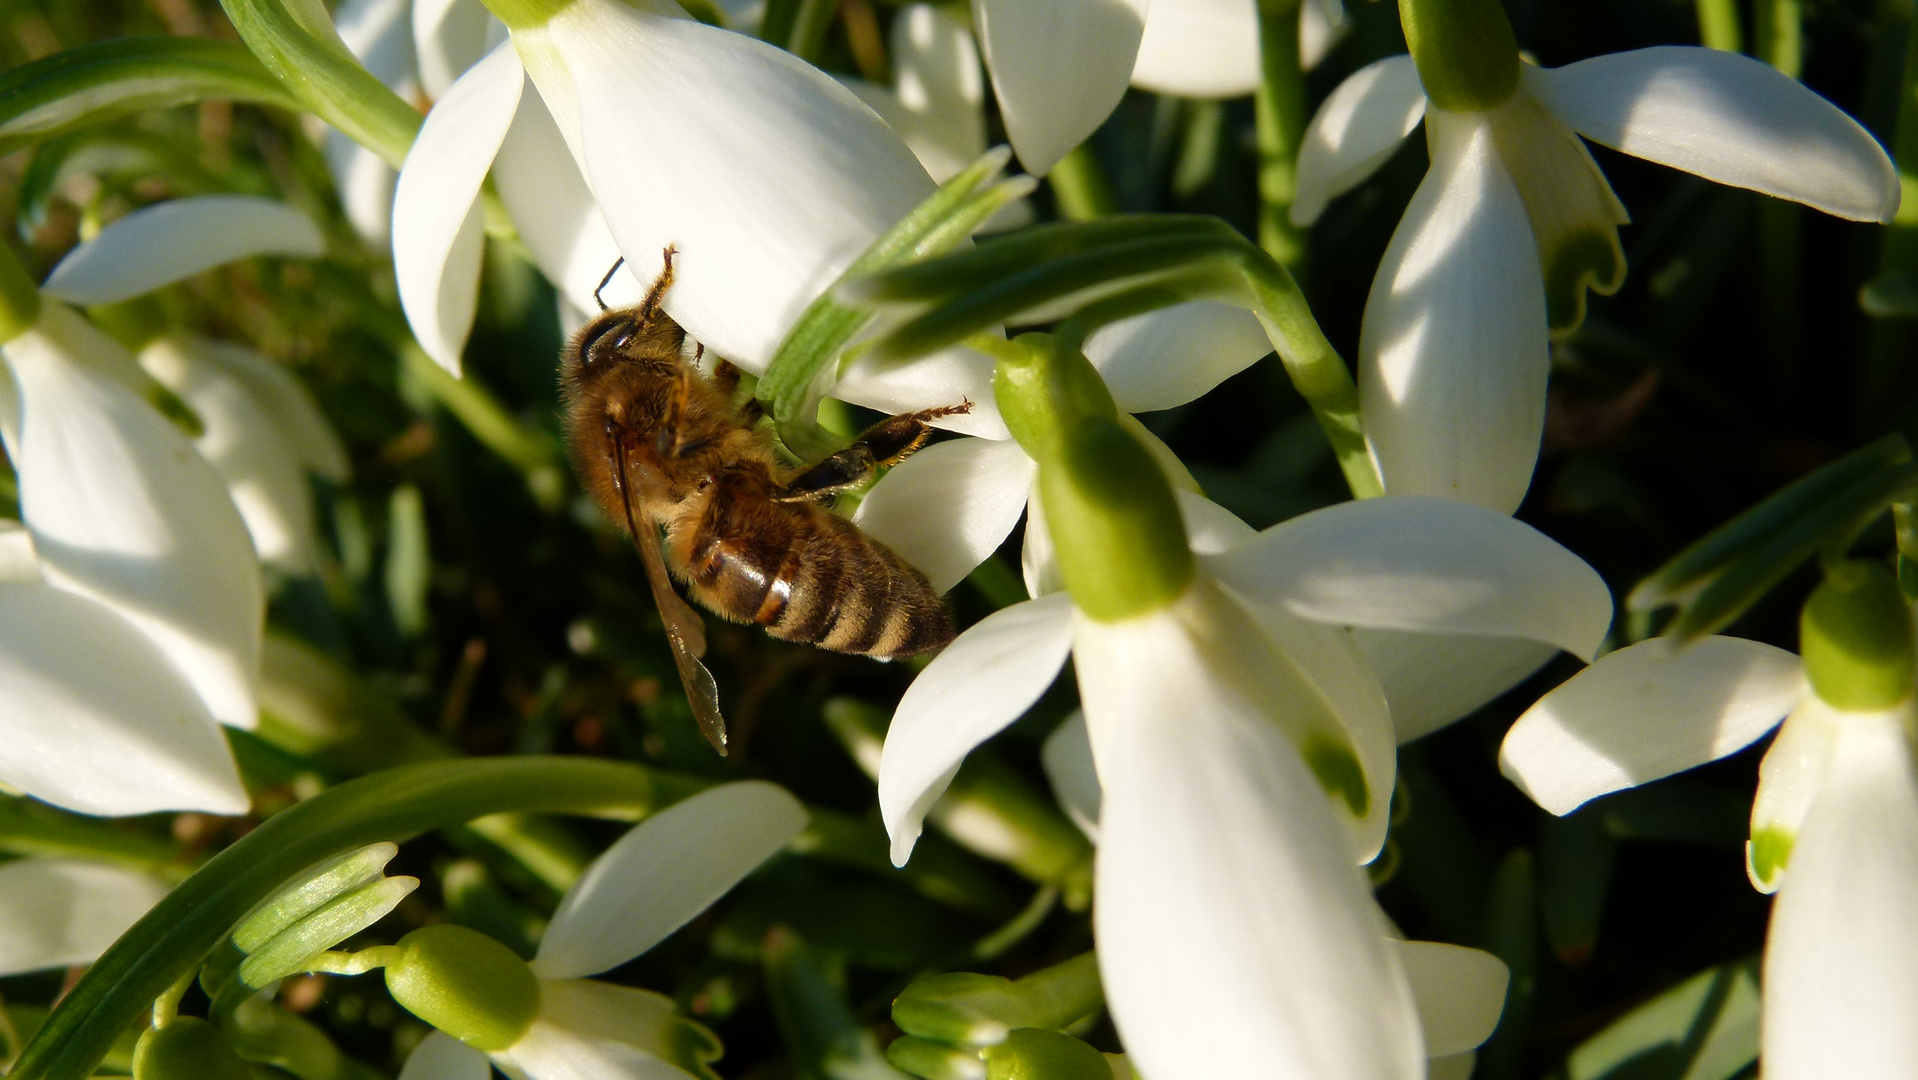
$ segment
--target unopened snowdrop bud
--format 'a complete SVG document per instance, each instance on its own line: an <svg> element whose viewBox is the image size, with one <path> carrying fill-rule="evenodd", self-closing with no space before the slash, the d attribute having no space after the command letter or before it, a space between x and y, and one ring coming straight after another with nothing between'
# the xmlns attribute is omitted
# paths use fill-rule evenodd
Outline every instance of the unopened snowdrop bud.
<svg viewBox="0 0 1918 1080"><path fill-rule="evenodd" d="M142 1033L136 1045L133 1060L134 1080L251 1080L251 1073L216 1028L205 1020L179 1016L162 1028L150 1028Z"/></svg>
<svg viewBox="0 0 1918 1080"><path fill-rule="evenodd" d="M1880 564L1853 560L1832 569L1805 605L1801 618L1801 653L1813 692L1826 704L1846 712L1873 712L1889 709L1913 695L1915 659L1911 615L1892 573Z"/></svg>
<svg viewBox="0 0 1918 1080"><path fill-rule="evenodd" d="M1097 620L1115 622L1161 610L1183 594L1193 577L1194 565L1173 491L1151 453L1122 426L1109 391L1074 339L1029 334L1018 341L1026 347L999 360L994 389L1001 413L1018 442L1039 465L1038 490L1062 579L1079 610Z"/></svg>
<svg viewBox="0 0 1918 1080"><path fill-rule="evenodd" d="M394 999L425 1022L482 1051L501 1051L515 1044L533 1023L540 1003L540 987L531 967L504 945L479 932L451 924L438 924L411 931L397 943L398 957L385 966L385 982Z"/></svg>
<svg viewBox="0 0 1918 1080"><path fill-rule="evenodd" d="M1484 111L1506 102L1518 88L1521 62L1512 25L1498 0L1399 0L1402 28L1427 98L1439 108L1454 111Z"/></svg>

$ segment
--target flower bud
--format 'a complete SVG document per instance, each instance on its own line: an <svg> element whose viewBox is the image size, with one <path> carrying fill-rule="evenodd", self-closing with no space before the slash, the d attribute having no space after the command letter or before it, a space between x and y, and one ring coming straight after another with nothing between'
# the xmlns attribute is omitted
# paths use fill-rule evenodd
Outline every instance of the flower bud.
<svg viewBox="0 0 1918 1080"><path fill-rule="evenodd" d="M1402 29L1428 99L1439 108L1451 111L1484 111L1507 101L1517 89L1521 62L1513 29L1499 0L1399 0Z"/></svg>
<svg viewBox="0 0 1918 1080"><path fill-rule="evenodd" d="M136 1045L133 1058L133 1080L251 1080L250 1072L216 1028L205 1020L191 1017L177 1017L163 1028L149 1028L142 1033Z"/></svg>
<svg viewBox="0 0 1918 1080"><path fill-rule="evenodd" d="M1828 570L1824 581L1813 593L1802 611L1800 650L1813 691L1825 703L1841 711L1857 712L1887 710L1913 695L1915 660L1911 613L1891 572L1878 563L1850 561Z"/></svg>
<svg viewBox="0 0 1918 1080"><path fill-rule="evenodd" d="M1146 448L1122 426L1109 391L1074 340L1034 334L1019 339L1024 355L1002 357L995 376L995 394L1001 413L1015 437L1039 465L1039 503L1055 546L1060 575L1080 610L1101 621L1119 621L1161 610L1184 593L1195 571L1178 506L1164 472Z"/></svg>
<svg viewBox="0 0 1918 1080"><path fill-rule="evenodd" d="M399 958L385 966L386 984L394 999L422 1020L476 1048L489 1052L504 1049L517 1041L532 1023L540 1003L540 987L531 967L503 945L484 934L456 925L438 924L410 932L398 942Z"/></svg>

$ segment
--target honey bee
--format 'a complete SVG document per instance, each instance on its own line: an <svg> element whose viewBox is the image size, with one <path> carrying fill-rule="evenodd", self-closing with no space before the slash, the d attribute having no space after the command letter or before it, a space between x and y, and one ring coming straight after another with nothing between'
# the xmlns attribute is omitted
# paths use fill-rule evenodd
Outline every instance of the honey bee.
<svg viewBox="0 0 1918 1080"><path fill-rule="evenodd" d="M561 374L570 454L584 485L612 520L623 523L639 551L699 728L723 756L727 738L713 677L700 660L706 650L703 622L672 587L676 578L701 605L730 621L761 624L773 637L879 658L905 657L942 646L954 636L950 617L923 572L822 505L834 492L867 481L877 468L898 462L925 443L933 419L970 411L970 403L894 416L875 425L844 449L805 468L785 465L762 429L757 402L733 403L740 372L721 359L710 377L685 356L686 334L659 306L672 282L674 249L666 248L664 269L637 306L603 311L576 334L563 357Z"/></svg>

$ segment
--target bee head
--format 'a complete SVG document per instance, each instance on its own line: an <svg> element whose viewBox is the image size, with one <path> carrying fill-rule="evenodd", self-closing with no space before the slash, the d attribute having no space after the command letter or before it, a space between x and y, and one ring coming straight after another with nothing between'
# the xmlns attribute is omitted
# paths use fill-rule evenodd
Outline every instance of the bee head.
<svg viewBox="0 0 1918 1080"><path fill-rule="evenodd" d="M603 370L627 354L639 338L647 322L638 308L605 310L579 331L570 348L570 360L581 372Z"/></svg>

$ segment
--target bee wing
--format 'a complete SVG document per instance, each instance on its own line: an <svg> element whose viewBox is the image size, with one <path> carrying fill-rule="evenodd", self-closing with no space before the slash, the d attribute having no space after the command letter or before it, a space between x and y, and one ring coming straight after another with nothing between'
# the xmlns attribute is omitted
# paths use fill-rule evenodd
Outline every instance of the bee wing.
<svg viewBox="0 0 1918 1080"><path fill-rule="evenodd" d="M675 663L699 729L722 757L727 753L727 732L720 708L715 680L701 660L706 648L703 622L697 612L678 595L672 584L655 536L635 537L674 657Z"/></svg>

